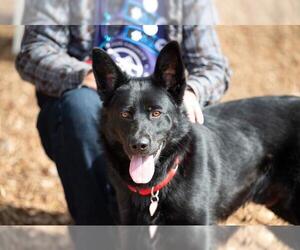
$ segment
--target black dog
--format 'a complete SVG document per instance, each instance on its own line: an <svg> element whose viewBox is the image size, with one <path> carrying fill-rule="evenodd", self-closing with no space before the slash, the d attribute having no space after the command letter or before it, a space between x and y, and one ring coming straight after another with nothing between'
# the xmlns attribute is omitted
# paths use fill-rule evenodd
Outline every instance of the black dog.
<svg viewBox="0 0 300 250"><path fill-rule="evenodd" d="M215 105L204 109L205 125L190 124L183 103L183 96L186 86L184 68L179 47L176 42L171 42L160 52L154 74L148 78L131 78L125 75L107 54L98 48L93 50L93 67L98 86L98 91L104 103L101 118L101 135L110 169L111 180L116 190L122 223L127 224L158 224L174 224L181 225L192 224L209 225L226 218L247 201L264 204L284 218L295 224L300 224L300 98L290 96L274 97L262 97L236 101Z"/></svg>

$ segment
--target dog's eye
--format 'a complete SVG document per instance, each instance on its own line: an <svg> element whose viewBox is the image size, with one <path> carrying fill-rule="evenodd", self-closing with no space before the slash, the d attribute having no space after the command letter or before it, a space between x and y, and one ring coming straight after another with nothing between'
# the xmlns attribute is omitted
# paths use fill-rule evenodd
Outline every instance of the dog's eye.
<svg viewBox="0 0 300 250"><path fill-rule="evenodd" d="M125 119L129 119L131 117L131 113L129 111L125 111L120 113L121 117Z"/></svg>
<svg viewBox="0 0 300 250"><path fill-rule="evenodd" d="M151 117L156 118L160 117L161 116L161 112L159 111L152 111L151 113Z"/></svg>

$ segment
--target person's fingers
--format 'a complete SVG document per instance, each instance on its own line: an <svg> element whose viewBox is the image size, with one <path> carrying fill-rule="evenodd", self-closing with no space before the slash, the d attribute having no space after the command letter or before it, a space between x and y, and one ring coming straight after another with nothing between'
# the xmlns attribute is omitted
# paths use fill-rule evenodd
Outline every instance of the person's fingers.
<svg viewBox="0 0 300 250"><path fill-rule="evenodd" d="M197 103L195 106L195 115L196 119L195 117L197 123L202 124L204 123L204 118L202 110L199 104Z"/></svg>
<svg viewBox="0 0 300 250"><path fill-rule="evenodd" d="M197 99L194 93L189 91L186 91L184 97L184 102L188 116L189 120L193 123L197 123L202 124L204 123L204 119L202 111Z"/></svg>
<svg viewBox="0 0 300 250"><path fill-rule="evenodd" d="M194 112L191 112L189 113L188 114L189 119L192 123L196 123L196 121L195 117Z"/></svg>
<svg viewBox="0 0 300 250"><path fill-rule="evenodd" d="M195 113L193 108L191 107L193 106L187 105L186 107L189 120L193 123L197 122L196 121Z"/></svg>

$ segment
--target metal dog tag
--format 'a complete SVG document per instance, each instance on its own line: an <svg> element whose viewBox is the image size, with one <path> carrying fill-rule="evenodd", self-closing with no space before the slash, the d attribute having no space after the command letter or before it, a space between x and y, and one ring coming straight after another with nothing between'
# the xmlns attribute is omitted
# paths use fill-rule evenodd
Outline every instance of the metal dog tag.
<svg viewBox="0 0 300 250"><path fill-rule="evenodd" d="M152 201L149 207L150 216L152 217L156 211L158 206L158 202L156 201L153 202Z"/></svg>
<svg viewBox="0 0 300 250"><path fill-rule="evenodd" d="M151 218L154 215L157 209L159 201L159 190L155 193L154 194L154 189L153 187L151 191L151 195L150 202L151 202L149 207L149 211Z"/></svg>

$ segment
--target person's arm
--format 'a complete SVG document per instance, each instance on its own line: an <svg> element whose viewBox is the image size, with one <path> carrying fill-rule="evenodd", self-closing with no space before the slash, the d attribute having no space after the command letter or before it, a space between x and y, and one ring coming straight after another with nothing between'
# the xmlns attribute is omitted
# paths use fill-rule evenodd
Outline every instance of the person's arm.
<svg viewBox="0 0 300 250"><path fill-rule="evenodd" d="M88 72L91 72L91 66L75 58L70 56L67 52L69 40L69 27L56 25L44 26L37 25L33 26L26 26L21 48L21 50L16 59L16 67L21 77L25 80L35 84L37 91L38 91L50 96L59 97L65 91L80 86L83 82Z"/></svg>
<svg viewBox="0 0 300 250"><path fill-rule="evenodd" d="M187 83L189 87L196 95L202 107L219 101L224 94L228 87L231 73L228 64L227 60L222 54L217 36L213 26L195 26L191 27L185 27L184 33L183 54L188 73Z"/></svg>
<svg viewBox="0 0 300 250"><path fill-rule="evenodd" d="M185 26L183 30L183 45L182 43L184 61L188 72L189 73L187 83L196 95L202 107L203 106L219 101L224 94L228 87L230 76L230 70L226 59L222 54L217 36L213 26Z"/></svg>

